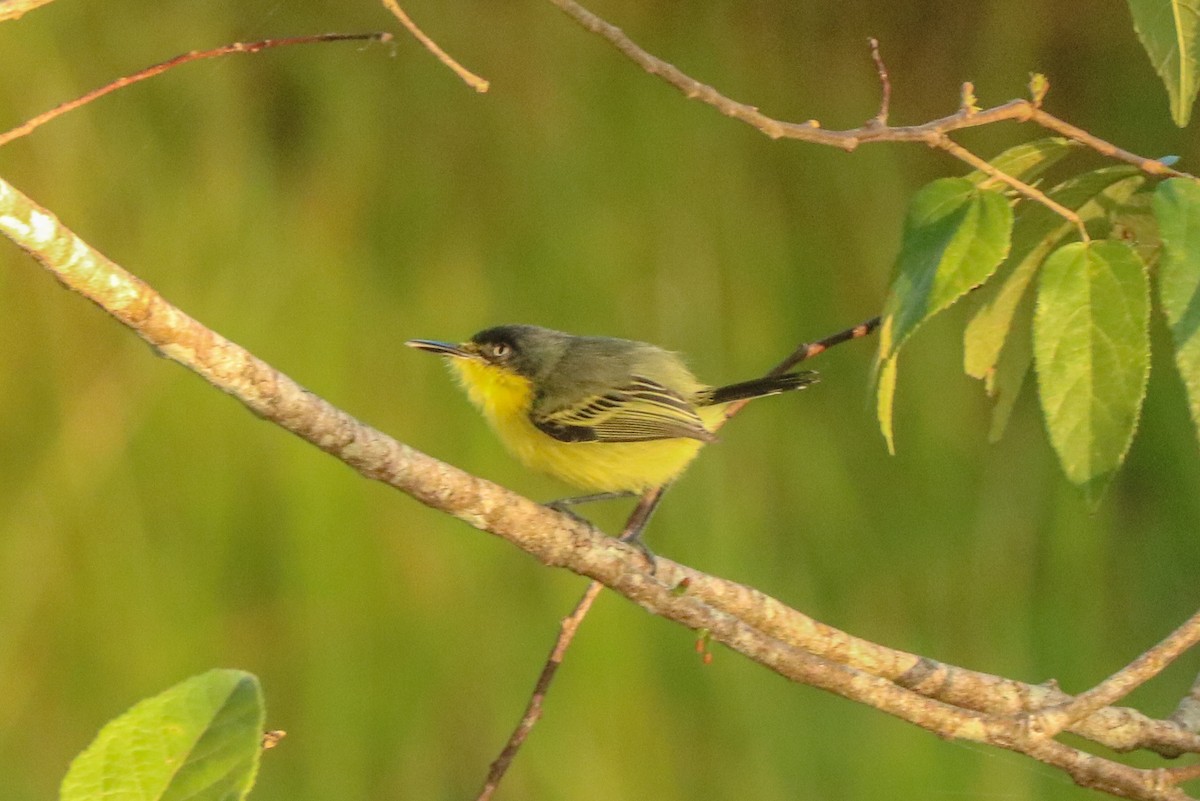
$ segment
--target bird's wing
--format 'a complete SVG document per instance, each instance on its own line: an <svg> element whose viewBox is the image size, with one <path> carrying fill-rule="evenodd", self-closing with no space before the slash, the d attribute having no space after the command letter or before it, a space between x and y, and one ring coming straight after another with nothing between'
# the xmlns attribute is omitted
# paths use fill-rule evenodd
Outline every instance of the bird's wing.
<svg viewBox="0 0 1200 801"><path fill-rule="evenodd" d="M602 394L590 395L569 406L546 412L539 412L536 406L529 416L535 426L553 438L566 442L638 442L677 438L689 438L707 442L717 439L704 425L692 404L678 393L649 378L634 376L630 382Z"/></svg>

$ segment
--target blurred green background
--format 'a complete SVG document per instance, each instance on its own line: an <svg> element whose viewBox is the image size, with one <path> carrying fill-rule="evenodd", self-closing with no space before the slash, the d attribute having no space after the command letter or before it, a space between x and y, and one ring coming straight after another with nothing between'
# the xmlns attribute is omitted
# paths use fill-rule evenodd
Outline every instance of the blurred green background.
<svg viewBox="0 0 1200 801"><path fill-rule="evenodd" d="M686 352L698 374L714 382L750 378L795 346L872 316L880 309L908 195L926 181L964 168L918 145L874 145L851 153L770 139L666 88L544 2L412 2L405 8L454 55L493 82L490 94L476 95L402 33L395 47L325 44L193 64L95 103L0 150L0 173L179 306L351 413L423 450L541 500L566 491L510 461L435 360L401 347L408 337L460 339L492 323L521 322L644 339ZM213 666L244 667L263 678L271 726L290 733L266 758L254 799L470 799L518 716L558 626L586 583L351 472L165 360L8 245L0 246L0 800L52 799L68 763L103 723L139 699ZM1094 515L1060 476L1028 386L1005 441L987 445L988 402L961 370L961 308L923 329L903 361L897 408L899 456L886 457L866 391L873 343L846 344L814 362L825 380L812 391L757 404L704 453L658 513L648 538L660 554L751 584L851 633L970 667L1079 691L1125 663L1196 609L1200 461L1159 320L1150 396L1129 462ZM1015 755L942 741L874 711L789 683L721 648L707 667L693 654L693 634L604 595L579 637L536 729L499 793L505 799L1088 798L1064 777ZM734 97L781 118L852 128L876 113L879 88L865 38L879 36L894 85L892 122L915 124L956 110L960 82L973 79L985 107L1021 95L1031 70L1049 75L1051 111L1142 155L1179 154L1194 173L1200 152L1195 133L1170 126L1166 99L1120 2L604 2L592 7L653 52ZM60 1L0 27L0 129L152 62L230 41L328 31L398 29L376 4L224 0L196 3ZM1194 653L1132 699L1153 716L1167 715L1200 666ZM1011 123L960 137L985 156L1040 134ZM626 508L595 511L611 529Z"/></svg>

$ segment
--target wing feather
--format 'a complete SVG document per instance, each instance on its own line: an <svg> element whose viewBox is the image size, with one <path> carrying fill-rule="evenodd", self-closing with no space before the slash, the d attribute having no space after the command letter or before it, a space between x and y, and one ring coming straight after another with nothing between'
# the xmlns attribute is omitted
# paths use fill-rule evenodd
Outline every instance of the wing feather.
<svg viewBox="0 0 1200 801"><path fill-rule="evenodd" d="M578 403L546 413L531 412L531 421L543 432L564 442L638 442L677 438L688 438L707 442L717 439L704 425L691 401L661 384L643 376L633 376L630 383L598 395L587 396Z"/></svg>

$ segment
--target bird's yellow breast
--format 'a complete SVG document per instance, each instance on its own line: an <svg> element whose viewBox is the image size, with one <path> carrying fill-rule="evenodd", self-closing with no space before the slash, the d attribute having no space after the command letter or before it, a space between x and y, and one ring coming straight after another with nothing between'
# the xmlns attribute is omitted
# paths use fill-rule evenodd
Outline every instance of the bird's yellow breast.
<svg viewBox="0 0 1200 801"><path fill-rule="evenodd" d="M477 406L508 450L528 468L546 473L583 490L598 492L626 491L639 492L664 485L677 477L697 454L703 443L697 440L681 438L625 443L603 442L561 442L532 425L529 414L534 398L533 384L518 374L482 362L468 359L451 359L450 363L473 404ZM715 406L700 410L706 426L712 427L721 413Z"/></svg>

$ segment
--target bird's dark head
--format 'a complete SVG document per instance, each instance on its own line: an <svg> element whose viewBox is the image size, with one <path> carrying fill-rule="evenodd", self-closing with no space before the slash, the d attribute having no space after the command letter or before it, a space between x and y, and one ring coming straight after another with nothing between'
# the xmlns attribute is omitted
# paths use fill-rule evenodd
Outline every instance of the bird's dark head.
<svg viewBox="0 0 1200 801"><path fill-rule="evenodd" d="M536 326L515 324L492 327L479 332L465 342L457 344L430 340L409 340L406 345L455 359L464 359L506 371L534 381L548 374L561 358L571 337L565 333Z"/></svg>

